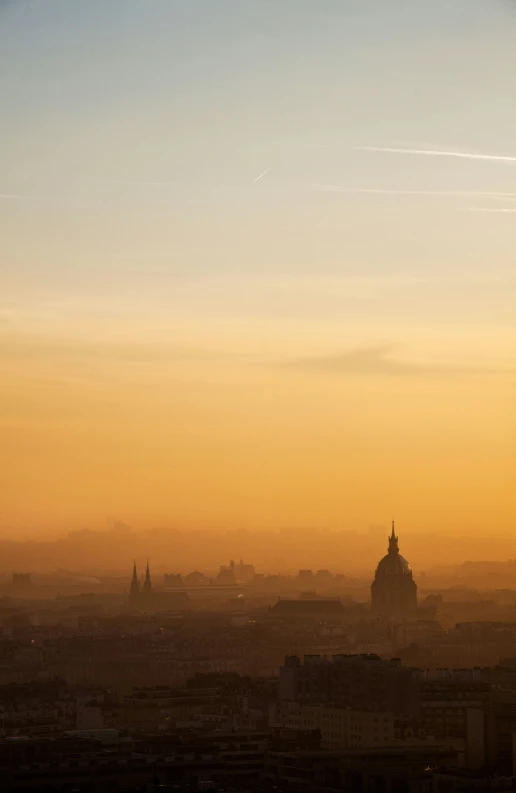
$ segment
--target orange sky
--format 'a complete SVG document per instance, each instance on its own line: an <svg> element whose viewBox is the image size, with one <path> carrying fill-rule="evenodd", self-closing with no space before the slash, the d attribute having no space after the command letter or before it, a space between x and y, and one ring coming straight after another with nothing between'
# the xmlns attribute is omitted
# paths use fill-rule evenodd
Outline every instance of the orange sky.
<svg viewBox="0 0 516 793"><path fill-rule="evenodd" d="M419 331L403 328L361 329L335 323L257 320L194 322L144 319L129 315L109 323L70 317L63 329L32 330L32 335L4 331L3 346L10 345L2 363L2 519L5 526L105 525L106 516L118 516L138 526L160 524L267 527L285 525L368 526L394 513L404 527L508 531L514 526L515 502L512 487L516 474L514 396L514 375L510 370L510 341L505 334L482 329Z"/></svg>
<svg viewBox="0 0 516 793"><path fill-rule="evenodd" d="M48 0L43 14L38 3L5 4L0 11L0 103L4 111L0 139L0 533L45 533L120 518L137 527L160 525L277 527L283 525L369 526L396 517L401 526L415 530L436 526L453 533L516 530L516 279L514 273L516 191L514 94L516 15L509 5L463 0L426 3L317 3L300 0L184 4L91 0L86 4Z"/></svg>

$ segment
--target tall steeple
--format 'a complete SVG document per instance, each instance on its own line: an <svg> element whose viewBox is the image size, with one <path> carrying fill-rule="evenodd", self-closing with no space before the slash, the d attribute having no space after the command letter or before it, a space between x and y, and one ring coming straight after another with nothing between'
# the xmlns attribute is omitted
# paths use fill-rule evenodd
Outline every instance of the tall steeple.
<svg viewBox="0 0 516 793"><path fill-rule="evenodd" d="M152 589L152 585L150 575L149 562L147 561L145 580L144 581L143 588L144 592L150 592Z"/></svg>
<svg viewBox="0 0 516 793"><path fill-rule="evenodd" d="M134 562L133 569L133 573L130 588L129 598L129 602L133 604L137 602L140 594L140 590L139 583L137 575L136 562Z"/></svg>
<svg viewBox="0 0 516 793"><path fill-rule="evenodd" d="M391 535L389 538L389 543L388 550L389 554L399 553L398 538L395 533L394 518L392 521L392 528Z"/></svg>

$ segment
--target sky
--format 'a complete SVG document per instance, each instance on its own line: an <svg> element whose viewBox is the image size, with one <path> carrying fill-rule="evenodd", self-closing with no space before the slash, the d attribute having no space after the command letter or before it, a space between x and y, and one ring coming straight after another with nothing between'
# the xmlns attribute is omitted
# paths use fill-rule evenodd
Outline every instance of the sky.
<svg viewBox="0 0 516 793"><path fill-rule="evenodd" d="M115 517L137 526L272 528L278 526L366 527L396 518L401 533L435 528L450 533L512 532L516 527L516 137L516 3L508 0L213 0L0 0L0 533L4 536L47 535L66 527L99 526Z"/></svg>

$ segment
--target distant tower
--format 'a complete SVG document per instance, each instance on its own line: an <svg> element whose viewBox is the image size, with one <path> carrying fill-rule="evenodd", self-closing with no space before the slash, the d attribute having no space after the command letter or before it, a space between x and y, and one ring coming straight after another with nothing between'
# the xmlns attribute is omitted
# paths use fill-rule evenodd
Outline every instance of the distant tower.
<svg viewBox="0 0 516 793"><path fill-rule="evenodd" d="M145 579L144 580L143 589L143 593L146 594L150 594L152 591L152 585L150 576L149 563L147 562Z"/></svg>
<svg viewBox="0 0 516 793"><path fill-rule="evenodd" d="M381 559L376 570L375 578L371 586L372 604L373 611L386 617L398 618L413 615L417 607L417 586L413 579L412 571L408 563L399 553L398 538L395 533L394 522L392 520L392 528L388 543L388 554Z"/></svg>
<svg viewBox="0 0 516 793"><path fill-rule="evenodd" d="M140 595L140 588L137 575L136 562L134 562L132 579L131 582L129 596L129 604L134 605L139 601Z"/></svg>

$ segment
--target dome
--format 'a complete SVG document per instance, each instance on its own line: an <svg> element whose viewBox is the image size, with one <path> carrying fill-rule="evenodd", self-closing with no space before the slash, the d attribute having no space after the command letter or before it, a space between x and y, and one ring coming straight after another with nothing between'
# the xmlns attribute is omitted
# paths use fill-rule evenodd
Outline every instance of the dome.
<svg viewBox="0 0 516 793"><path fill-rule="evenodd" d="M377 567L375 577L371 585L372 611L384 617L397 619L415 614L417 607L417 585L414 580L411 568L406 559L399 554L398 539L395 533L393 521L391 536L389 537L388 552L380 561Z"/></svg>
<svg viewBox="0 0 516 793"><path fill-rule="evenodd" d="M380 576L403 575L412 576L412 572L409 563L400 555L398 545L398 538L395 534L393 520L391 537L390 535L389 540L388 553L379 562L376 572L376 576Z"/></svg>
<svg viewBox="0 0 516 793"><path fill-rule="evenodd" d="M412 573L410 566L406 559L398 553L393 553L391 552L384 556L379 563L376 572L376 576L391 575L411 575Z"/></svg>

